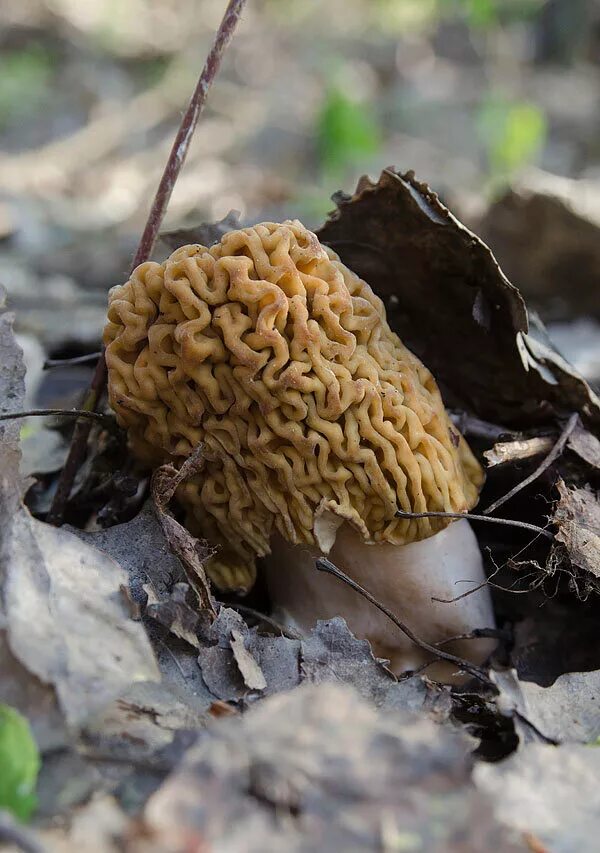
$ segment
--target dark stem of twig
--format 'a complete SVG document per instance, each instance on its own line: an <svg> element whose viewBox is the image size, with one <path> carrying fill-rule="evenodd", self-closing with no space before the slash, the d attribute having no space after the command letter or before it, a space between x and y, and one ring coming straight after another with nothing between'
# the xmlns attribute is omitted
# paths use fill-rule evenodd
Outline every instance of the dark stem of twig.
<svg viewBox="0 0 600 853"><path fill-rule="evenodd" d="M495 424L485 421L461 411L450 411L449 414L453 424L458 428L463 435L495 442L502 438L518 438L521 434L516 432Z"/></svg>
<svg viewBox="0 0 600 853"><path fill-rule="evenodd" d="M387 616L415 645L439 659L446 660L456 665L459 669L464 670L495 690L497 689L491 680L483 670L475 665L459 657L444 651L418 637L405 623L383 604L376 599L371 593L336 567L331 561L322 557L316 559L316 566L318 570L328 573L345 583L357 592Z"/></svg>
<svg viewBox="0 0 600 853"><path fill-rule="evenodd" d="M505 644L510 641L511 637L510 633L506 630L493 628L484 628L480 629L474 629L473 631L453 636L440 641L434 645L438 648L451 642L484 638L497 639L501 641Z"/></svg>
<svg viewBox="0 0 600 853"><path fill-rule="evenodd" d="M67 410L55 409L38 409L6 414L0 414L0 421L32 417L56 416L65 417L79 417L97 421L101 421L113 423L113 418L107 415L101 413L80 409Z"/></svg>
<svg viewBox="0 0 600 853"><path fill-rule="evenodd" d="M484 515L491 513L533 482L545 471L551 466L562 453L579 420L578 414L574 412L569 419L563 431L551 450L534 472L514 487L506 494L487 507L483 512Z"/></svg>
<svg viewBox="0 0 600 853"><path fill-rule="evenodd" d="M189 105L183 116L164 171L155 195L141 239L132 264L132 271L141 263L148 259L153 249L175 184L185 160L194 131L205 104L208 92L219 70L223 54L232 37L247 0L229 0L227 7ZM60 475L52 505L46 520L58 526L62 523L67 502L77 473L85 457L92 421L82 419L77 420L67 459ZM102 350L93 377L82 407L87 411L94 411L106 386L107 376L106 361Z"/></svg>
<svg viewBox="0 0 600 853"><path fill-rule="evenodd" d="M43 365L43 370L46 370L58 367L64 367L82 365L96 362L103 353L100 351L70 358L56 359L47 359Z"/></svg>
<svg viewBox="0 0 600 853"><path fill-rule="evenodd" d="M401 510L397 510L396 517L408 519L429 518L465 518L470 520L494 523L502 525L523 528L544 536L552 541L555 538L551 532L540 527L529 523L515 520L491 517L486 515L467 513L437 512L438 511L426 512L412 512Z"/></svg>
<svg viewBox="0 0 600 853"><path fill-rule="evenodd" d="M152 205L133 263L133 269L147 259L152 251L176 181L184 161L199 117L204 107L208 91L218 72L224 52L232 37L240 18L246 0L230 0L192 97L188 107L183 117Z"/></svg>
<svg viewBox="0 0 600 853"><path fill-rule="evenodd" d="M30 830L20 824L6 811L0 809L0 844L4 849L4 844L9 845L25 853L46 853L46 848L41 844Z"/></svg>

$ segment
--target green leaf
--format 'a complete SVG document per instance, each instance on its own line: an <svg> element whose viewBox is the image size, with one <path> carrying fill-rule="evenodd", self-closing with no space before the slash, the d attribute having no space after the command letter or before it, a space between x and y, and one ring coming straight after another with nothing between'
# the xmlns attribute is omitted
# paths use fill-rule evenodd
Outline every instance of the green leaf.
<svg viewBox="0 0 600 853"><path fill-rule="evenodd" d="M492 178L496 180L509 180L517 170L535 161L546 139L547 125L544 113L535 105L527 102L512 102L490 97L482 104L477 117L477 128L479 136L485 148Z"/></svg>
<svg viewBox="0 0 600 853"><path fill-rule="evenodd" d="M467 20L470 25L475 28L489 28L498 24L498 18L495 0L468 0L465 3Z"/></svg>
<svg viewBox="0 0 600 853"><path fill-rule="evenodd" d="M6 809L23 822L31 816L37 804L35 791L40 765L39 753L27 720L13 708L0 704L0 809Z"/></svg>
<svg viewBox="0 0 600 853"><path fill-rule="evenodd" d="M441 16L447 17L462 16L471 29L490 30L504 26L511 23L533 20L540 12L547 0L438 0L438 7Z"/></svg>
<svg viewBox="0 0 600 853"><path fill-rule="evenodd" d="M317 119L316 135L321 165L326 174L332 175L341 173L345 169L376 153L380 145L380 134L379 129L367 104L354 101L337 88L330 88Z"/></svg>
<svg viewBox="0 0 600 853"><path fill-rule="evenodd" d="M23 50L10 53L6 52L0 59L0 75L3 83L0 89L0 126L33 112L38 108L51 81L52 63L51 54L39 47L34 45Z"/></svg>

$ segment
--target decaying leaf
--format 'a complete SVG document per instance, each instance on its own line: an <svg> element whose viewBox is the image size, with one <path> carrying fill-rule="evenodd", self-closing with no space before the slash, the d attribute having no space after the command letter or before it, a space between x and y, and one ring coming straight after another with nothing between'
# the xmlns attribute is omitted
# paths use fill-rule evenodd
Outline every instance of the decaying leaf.
<svg viewBox="0 0 600 853"><path fill-rule="evenodd" d="M446 403L468 410L481 418L510 427L527 429L538 423L550 422L555 413L579 411L585 420L600 424L600 402L584 380L563 360L529 335L526 307L518 290L505 278L488 247L449 212L427 185L417 181L412 173L401 174L388 167L375 184L363 177L353 196L337 196L337 209L317 234L327 244L386 301L389 323L409 348L423 360L444 387ZM448 358L454 352L461 357Z"/></svg>
<svg viewBox="0 0 600 853"><path fill-rule="evenodd" d="M380 714L347 687L330 684L308 686L264 700L244 715L217 721L189 751L180 766L150 799L144 813L144 826L134 849L171 851L204 845L221 849L253 851L362 850L419 850L469 853L489 849L506 853L524 849L517 834L502 830L491 816L491 802L473 789L465 746L461 739L428 721L405 714Z"/></svg>
<svg viewBox="0 0 600 853"><path fill-rule="evenodd" d="M385 663L375 658L368 642L354 637L341 617L325 621L319 621L309 637L301 641L301 656L300 663L302 680L315 684L333 681L352 685L362 697L366 698L377 707L425 711L437 720L446 719L450 713L451 701L449 690L418 676L400 681L385 667Z"/></svg>
<svg viewBox="0 0 600 853"><path fill-rule="evenodd" d="M556 539L562 547L555 548L550 561L560 565L566 554L570 564L583 572L582 583L584 587L582 594L584 598L591 590L600 591L600 503L596 494L589 488L570 488L560 479L557 484L559 499L555 507L553 521L557 526Z"/></svg>
<svg viewBox="0 0 600 853"><path fill-rule="evenodd" d="M448 719L452 705L450 690L419 676L400 681L374 656L367 641L356 640L342 618L318 622L309 636L301 640L261 635L256 628L248 628L238 613L223 607L211 629L211 645L201 648L198 659L204 682L215 697L224 701L239 701L250 696L252 691L259 691L262 696L287 691L304 682L319 684L328 682L350 684L375 706L387 710L398 709L423 713L440 722ZM240 653L240 645L243 640L244 653Z"/></svg>
<svg viewBox="0 0 600 853"><path fill-rule="evenodd" d="M160 525L171 550L179 559L185 571L186 578L197 598L199 609L211 618L216 617L216 612L210 589L210 585L204 569L204 563L215 551L208 544L193 537L171 514L168 507L178 485L189 477L202 462L202 448L200 447L188 457L179 469L170 464L166 464L156 469L152 477L151 486L152 497Z"/></svg>
<svg viewBox="0 0 600 853"><path fill-rule="evenodd" d="M188 643L195 648L199 648L199 641L197 633L200 624L201 616L190 605L187 600L187 594L190 587L185 583L176 583L167 597L159 599L151 584L146 584L144 588L148 596L148 600L145 610L146 615L155 620L173 634Z"/></svg>
<svg viewBox="0 0 600 853"><path fill-rule="evenodd" d="M83 757L78 751L77 745L74 743L45 753L38 784L38 805L35 816L37 823L42 823L68 811L87 801L94 793L106 788L100 769L103 765L94 763Z"/></svg>
<svg viewBox="0 0 600 853"><path fill-rule="evenodd" d="M45 694L42 706L50 709L55 701L44 685L55 691L59 707L70 725L78 727L93 713L117 696L124 688L137 681L158 678L158 672L149 642L141 626L131 620L119 588L128 580L122 569L109 558L64 529L56 529L32 518L20 501L19 452L15 424L2 424L0 471L0 643L5 649L0 664L4 677L0 683L0 698L16 707L31 720L37 737L36 709L25 706L26 700ZM20 351L12 338L9 315L3 313L0 317L0 344L3 356L1 376L2 397L18 412L23 400L23 367ZM50 741L57 736L45 731Z"/></svg>
<svg viewBox="0 0 600 853"><path fill-rule="evenodd" d="M544 687L525 681L518 681L519 702L517 710L544 738L559 743L575 742L588 743L600 737L600 670L586 673L567 673L559 677L552 686ZM514 701L514 690L509 691L503 681L499 681L500 696L497 702L499 706L509 707Z"/></svg>
<svg viewBox="0 0 600 853"><path fill-rule="evenodd" d="M8 615L2 593L8 568L5 537L6 531L4 521L13 519L20 507L21 486L19 468L20 457L19 444L19 421L0 422L0 517L3 522L0 526L0 701L21 711L30 722L40 749L53 748L65 742L66 735L62 713L59 708L54 688L45 683L29 670L12 649L8 629ZM0 288L0 411L8 413L22 410L25 393L24 377L25 371L22 353L15 340L12 330L13 315L5 311L5 292Z"/></svg>
<svg viewBox="0 0 600 853"><path fill-rule="evenodd" d="M532 833L542 842L543 848L556 853L596 853L600 831L600 748L575 744L556 746L537 743L530 743L508 758L498 764L480 764L475 768L474 777L477 787L489 796L493 803L496 816L507 827L523 833Z"/></svg>
<svg viewBox="0 0 600 853"><path fill-rule="evenodd" d="M169 593L174 584L185 580L185 575L179 560L170 550L151 503L147 502L137 516L131 520L94 533L68 528L82 539L105 553L118 563L127 573L129 586L135 601L142 604L146 601L146 594L143 585L150 582L159 600Z"/></svg>
<svg viewBox="0 0 600 853"><path fill-rule="evenodd" d="M210 644L199 649L198 662L204 682L215 698L224 701L239 701L258 689L263 696L291 689L299 684L299 664L300 642L286 637L263 636L254 628L249 628L239 614L230 608L221 607L217 618L211 627L208 639ZM242 641L244 649L243 654L239 646ZM264 679L264 687L251 686L262 684Z"/></svg>
<svg viewBox="0 0 600 853"><path fill-rule="evenodd" d="M598 189L595 181L572 180L536 170L529 171L491 205L478 225L483 239L494 245L501 263L511 278L521 287L526 298L546 303L559 298L563 310L574 316L599 316L598 291L598 272L600 268L600 223L598 215ZM577 288L568 287L573 270L577 270Z"/></svg>
<svg viewBox="0 0 600 853"><path fill-rule="evenodd" d="M32 518L24 508L11 517L1 519L4 530L2 557L5 561L3 594L7 635L12 652L42 681L54 685L67 720L76 726L135 681L158 679L158 672L149 642L141 625L131 620L128 609L119 588L128 581L125 573L116 563L66 530L54 528Z"/></svg>

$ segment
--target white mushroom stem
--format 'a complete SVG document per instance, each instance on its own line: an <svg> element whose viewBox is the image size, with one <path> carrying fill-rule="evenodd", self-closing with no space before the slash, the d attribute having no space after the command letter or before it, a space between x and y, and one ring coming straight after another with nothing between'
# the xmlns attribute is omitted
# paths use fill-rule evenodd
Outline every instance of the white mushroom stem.
<svg viewBox="0 0 600 853"><path fill-rule="evenodd" d="M485 582L481 553L475 536L467 520L459 520L426 540L402 546L387 544L368 545L347 523L341 527L328 557L342 571L361 585L399 617L420 638L431 644L481 628L494 628L495 624L490 594ZM415 669L434 657L416 645L383 613L342 581L315 568L318 549L305 546L292 546L278 536L272 540L272 554L265 559L267 583L278 619L302 634L309 633L317 620L342 616L357 638L369 640L375 654L390 661L390 667L396 674ZM482 663L495 647L495 641L488 639L457 640L444 645L443 649L473 663ZM457 667L441 660L427 668L430 677L445 681L456 681ZM444 603L433 599L451 600L470 590L476 590L460 600Z"/></svg>

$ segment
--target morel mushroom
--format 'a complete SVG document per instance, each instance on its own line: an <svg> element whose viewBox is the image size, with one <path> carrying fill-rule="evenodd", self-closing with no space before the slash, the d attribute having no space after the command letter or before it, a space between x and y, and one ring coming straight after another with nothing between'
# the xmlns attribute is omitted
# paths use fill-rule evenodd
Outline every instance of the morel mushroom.
<svg viewBox="0 0 600 853"><path fill-rule="evenodd" d="M200 473L177 490L191 531L222 547L206 569L219 589L248 590L254 582L256 557L266 557L268 584L281 617L307 631L316 619L341 614L357 636L369 638L376 653L389 658L396 672L414 667L427 659L379 611L339 581L315 571L314 556L326 552L341 569L364 585L430 643L494 624L489 594L485 587L453 604L432 602L432 596L448 600L467 590L459 581L485 581L479 547L466 519L450 524L446 518L397 518L396 510L465 512L475 505L483 479L483 471L463 438L451 424L433 376L389 328L382 301L299 221L286 221L232 231L211 247L183 245L162 264L147 262L139 266L126 284L112 289L105 338L110 401L137 457L152 464L182 460L201 442L205 463ZM488 640L447 648L472 660L482 660L490 649Z"/></svg>

